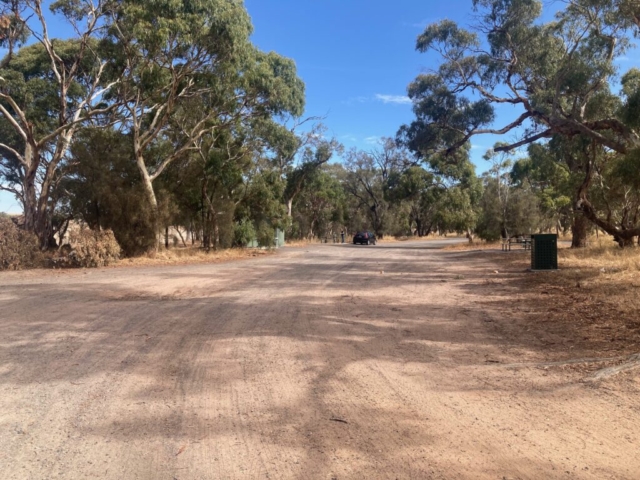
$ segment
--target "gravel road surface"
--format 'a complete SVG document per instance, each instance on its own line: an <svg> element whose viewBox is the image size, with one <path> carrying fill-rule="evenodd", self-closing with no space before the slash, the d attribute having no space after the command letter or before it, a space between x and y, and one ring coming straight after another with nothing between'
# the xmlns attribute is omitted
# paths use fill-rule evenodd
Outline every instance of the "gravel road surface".
<svg viewBox="0 0 640 480"><path fill-rule="evenodd" d="M595 385L583 382L575 372L539 364L549 358L514 335L505 336L494 326L514 315L504 297L492 297L491 281L496 267L480 254L438 250L439 242L403 242L373 246L331 245L284 249L274 256L223 264L68 271L9 272L0 274L0 479L6 479L413 479L640 479L640 401L637 383Z"/></svg>

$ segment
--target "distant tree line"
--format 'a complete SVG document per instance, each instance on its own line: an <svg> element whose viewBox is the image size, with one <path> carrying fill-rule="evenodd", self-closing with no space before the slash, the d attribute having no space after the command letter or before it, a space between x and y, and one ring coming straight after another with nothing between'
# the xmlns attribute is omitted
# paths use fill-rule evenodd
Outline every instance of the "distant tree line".
<svg viewBox="0 0 640 480"><path fill-rule="evenodd" d="M324 238L367 229L382 237L454 232L489 239L541 231L573 232L573 247L582 247L595 225L624 247L640 236L640 71L632 69L619 76L617 65L640 30L637 3L620 0L570 0L552 22L540 23L541 3L535 0L473 0L479 22L473 32L447 20L428 26L417 42L418 51L434 51L443 57L438 71L418 76L408 88L416 119L371 150L346 149L328 135L320 117L304 117L305 89L292 60L259 50L250 42L252 24L241 0L168 1L116 0L58 0L49 7L76 34L66 39L51 38L41 0L13 0L0 3L0 46L5 53L0 63L0 188L15 195L24 209L24 229L36 235L41 249L55 248L70 222L80 222L94 230L112 230L125 255L134 255L157 248L158 240L177 234L176 242L211 249L272 243L277 228L292 238ZM510 136L485 154L488 171L478 178L469 157L473 137L486 134ZM506 125L494 126L497 106L508 105L516 118Z"/></svg>

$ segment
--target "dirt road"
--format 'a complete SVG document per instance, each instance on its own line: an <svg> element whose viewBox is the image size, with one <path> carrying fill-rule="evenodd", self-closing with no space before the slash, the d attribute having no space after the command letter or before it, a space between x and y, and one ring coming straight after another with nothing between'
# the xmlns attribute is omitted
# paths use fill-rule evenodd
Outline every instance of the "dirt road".
<svg viewBox="0 0 640 480"><path fill-rule="evenodd" d="M482 255L434 250L432 241L367 246L321 246L284 250L274 256L229 264L0 274L0 478L5 479L455 479L640 479L640 383L633 377L601 384L583 382L579 372L539 363L557 359L513 330L501 328L516 311L506 288L495 289L493 284L510 280Z"/></svg>

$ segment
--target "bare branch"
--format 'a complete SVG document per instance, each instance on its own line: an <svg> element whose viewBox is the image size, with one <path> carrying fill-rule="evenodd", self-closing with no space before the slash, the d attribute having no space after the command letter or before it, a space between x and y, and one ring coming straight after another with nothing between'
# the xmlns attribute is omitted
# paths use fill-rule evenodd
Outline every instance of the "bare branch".
<svg viewBox="0 0 640 480"><path fill-rule="evenodd" d="M531 136L524 139L520 141L515 143L494 148L494 151L499 152L507 152L532 143L543 138L550 138L553 134L552 129L549 129L536 135Z"/></svg>
<svg viewBox="0 0 640 480"><path fill-rule="evenodd" d="M23 156L14 149L11 147L3 143L0 143L0 150L4 150L8 152L16 158L23 166L28 167L28 165Z"/></svg>
<svg viewBox="0 0 640 480"><path fill-rule="evenodd" d="M27 133L28 131L20 125L6 109L1 103L0 105L0 111L9 122L23 139L26 142L30 141ZM16 113L23 125L26 127L28 126L28 122L24 113L17 104L11 96L4 94L0 93L0 99L5 99Z"/></svg>

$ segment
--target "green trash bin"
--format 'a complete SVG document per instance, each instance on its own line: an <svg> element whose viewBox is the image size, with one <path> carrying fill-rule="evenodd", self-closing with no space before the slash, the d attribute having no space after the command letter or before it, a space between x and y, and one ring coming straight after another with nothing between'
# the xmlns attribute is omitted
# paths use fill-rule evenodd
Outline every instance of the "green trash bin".
<svg viewBox="0 0 640 480"><path fill-rule="evenodd" d="M531 270L558 270L557 239L557 234L536 234L531 236L532 240L531 253Z"/></svg>

